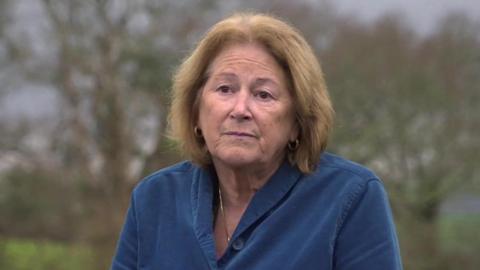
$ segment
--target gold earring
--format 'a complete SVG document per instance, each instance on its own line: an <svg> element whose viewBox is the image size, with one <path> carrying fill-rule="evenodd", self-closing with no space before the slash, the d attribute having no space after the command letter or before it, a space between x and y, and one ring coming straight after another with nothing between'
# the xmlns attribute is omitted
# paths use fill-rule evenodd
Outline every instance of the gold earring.
<svg viewBox="0 0 480 270"><path fill-rule="evenodd" d="M194 129L194 135L199 138L203 137L202 132L200 128L197 127L199 126L195 126Z"/></svg>
<svg viewBox="0 0 480 270"><path fill-rule="evenodd" d="M295 139L295 141L289 141L287 147L288 145L288 149L291 151L294 151L298 149L299 145L300 144L298 139Z"/></svg>

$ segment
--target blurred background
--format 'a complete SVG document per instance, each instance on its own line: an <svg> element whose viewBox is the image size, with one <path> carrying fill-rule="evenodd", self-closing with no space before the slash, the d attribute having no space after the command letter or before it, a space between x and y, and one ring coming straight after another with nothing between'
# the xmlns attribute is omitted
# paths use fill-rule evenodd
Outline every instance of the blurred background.
<svg viewBox="0 0 480 270"><path fill-rule="evenodd" d="M181 159L165 133L171 73L206 30L218 20L236 10L247 10L269 12L285 18L301 30L315 50L322 64L337 114L336 125L329 150L372 168L382 177L388 190L397 225L405 269L477 269L480 265L480 69L480 1L431 1L371 0L304 1L277 0L273 1L155 0L0 0L0 269L10 270L31 269L108 269L133 186L144 176Z"/></svg>

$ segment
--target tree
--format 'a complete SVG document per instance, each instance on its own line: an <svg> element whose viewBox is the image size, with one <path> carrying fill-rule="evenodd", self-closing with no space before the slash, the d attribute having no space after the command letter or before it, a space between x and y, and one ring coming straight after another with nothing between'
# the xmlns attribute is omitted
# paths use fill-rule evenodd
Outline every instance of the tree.
<svg viewBox="0 0 480 270"><path fill-rule="evenodd" d="M406 232L413 236L415 245L409 245L409 249L405 248L403 253L416 268L429 269L441 269L436 230L440 205L453 191L471 182L478 173L476 162L479 158L480 136L478 126L479 107L472 103L478 101L480 85L478 77L480 49L479 36L472 24L464 17L448 18L435 34L423 40L404 27L395 17L386 17L379 21L371 28L346 24L339 28L331 47L323 53L324 65L336 107L339 125L334 136L334 149L339 152L373 168L384 178L390 193L395 213L401 224L407 226Z"/></svg>
<svg viewBox="0 0 480 270"><path fill-rule="evenodd" d="M0 0L0 95L15 83L42 85L55 91L59 99L57 118L12 123L0 117L0 150L3 157L8 150L25 161L28 166L15 168L3 176L10 194L0 193L0 198L22 202L21 207L37 209L30 220L37 231L24 227L13 228L16 212L0 207L7 217L8 224L0 222L2 233L32 237L36 234L69 241L87 241L99 249L98 255L103 258L101 269L108 265L128 201L128 193L140 178L180 158L165 133L171 72L203 32L217 20L235 10L256 10L275 14L288 19L303 32L320 57L337 112L337 126L330 149L375 169L385 181L390 193L396 217L411 235L421 231L403 251L408 268L435 268L431 266L414 265L438 252L435 247L435 229L439 206L457 187L479 178L474 161L478 160L479 92L479 27L460 15L451 16L429 37L419 37L401 23L399 17L387 17L371 25L362 25L349 18L340 17L328 2L302 1L293 3L285 0L271 2L247 1L222 2L209 0L197 1L41 0L39 6L34 6L38 13L34 18L15 18L9 10L19 2ZM34 20L35 31L26 31L20 35L12 34L18 22L26 19ZM28 143L28 139L39 134L47 141L45 148L35 150ZM65 238L65 231L55 235L48 228L70 227L75 233L73 238ZM56 185L53 189L40 196L27 196L45 185ZM56 216L65 222L48 223L41 216ZM36 202L40 205L55 205L50 212L35 208ZM23 180L36 175L38 182ZM42 44L42 51L36 51L33 45ZM19 190L15 189L20 180L25 184Z"/></svg>

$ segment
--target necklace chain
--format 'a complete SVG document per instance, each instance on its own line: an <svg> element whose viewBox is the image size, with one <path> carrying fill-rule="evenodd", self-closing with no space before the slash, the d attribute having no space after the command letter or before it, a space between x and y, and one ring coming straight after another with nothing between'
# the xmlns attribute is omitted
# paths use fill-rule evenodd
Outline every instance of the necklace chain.
<svg viewBox="0 0 480 270"><path fill-rule="evenodd" d="M230 234L229 234L227 226L226 217L224 209L222 194L220 187L218 188L219 200L221 214L223 218L224 227L227 240L227 244L229 243L231 238L230 239Z"/></svg>

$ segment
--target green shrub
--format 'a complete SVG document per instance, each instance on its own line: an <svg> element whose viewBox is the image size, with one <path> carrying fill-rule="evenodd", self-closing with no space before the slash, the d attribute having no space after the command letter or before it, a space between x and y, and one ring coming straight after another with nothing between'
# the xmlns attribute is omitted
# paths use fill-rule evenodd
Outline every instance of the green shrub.
<svg viewBox="0 0 480 270"><path fill-rule="evenodd" d="M480 262L478 258L478 252L480 249L480 236L479 232L480 224L480 214L472 214L470 215L451 215L441 218L439 224L441 241L442 245L441 247L444 252L460 255L471 258L472 260L476 260L477 263Z"/></svg>
<svg viewBox="0 0 480 270"><path fill-rule="evenodd" d="M77 270L94 269L94 255L92 250L84 246L63 244L46 241L16 240L0 240L0 269L17 270L29 270L33 269L40 270Z"/></svg>

